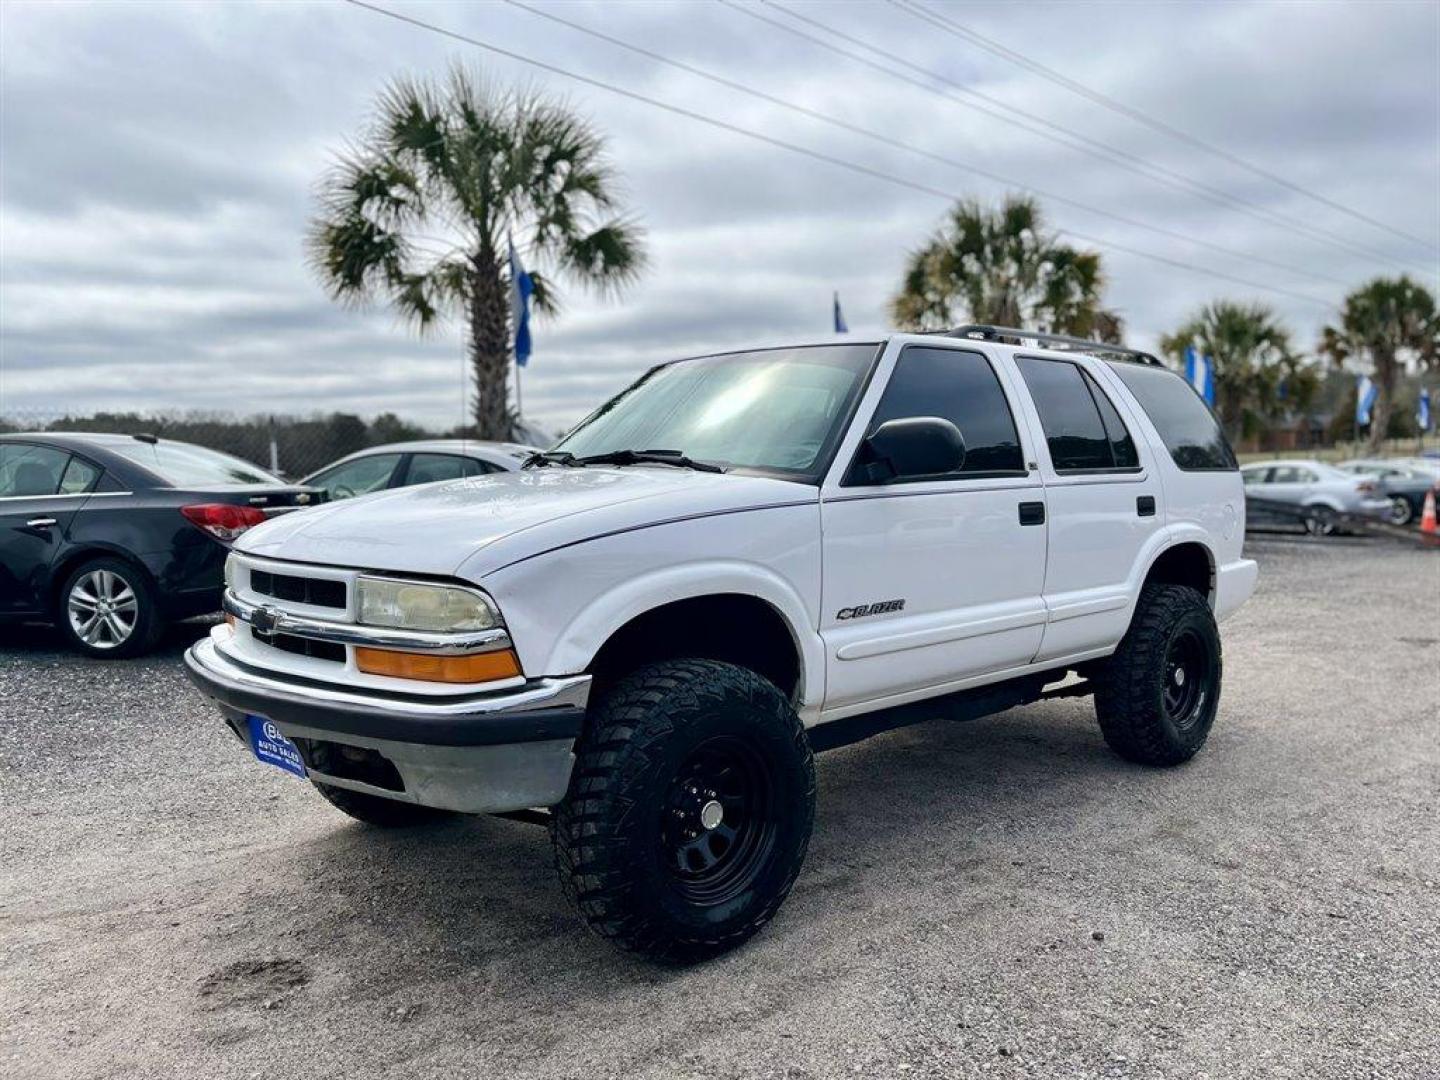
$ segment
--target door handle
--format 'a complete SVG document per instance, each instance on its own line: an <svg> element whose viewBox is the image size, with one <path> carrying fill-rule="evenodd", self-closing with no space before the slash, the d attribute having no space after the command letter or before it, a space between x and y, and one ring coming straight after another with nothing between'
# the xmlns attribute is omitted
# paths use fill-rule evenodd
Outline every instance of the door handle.
<svg viewBox="0 0 1440 1080"><path fill-rule="evenodd" d="M26 522L27 527L36 528L47 528L57 524L56 519L48 517L32 518Z"/></svg>
<svg viewBox="0 0 1440 1080"><path fill-rule="evenodd" d="M1148 495L1137 496L1136 504L1138 516L1145 517L1155 516L1156 512L1156 502L1154 496Z"/></svg>
<svg viewBox="0 0 1440 1080"><path fill-rule="evenodd" d="M1027 526L1044 524L1045 519L1045 504L1041 502L1021 502L1018 508L1020 525Z"/></svg>

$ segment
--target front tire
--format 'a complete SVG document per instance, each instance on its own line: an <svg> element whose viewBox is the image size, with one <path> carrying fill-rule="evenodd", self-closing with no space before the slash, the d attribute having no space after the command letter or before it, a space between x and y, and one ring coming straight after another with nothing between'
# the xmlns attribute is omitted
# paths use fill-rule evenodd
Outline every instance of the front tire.
<svg viewBox="0 0 1440 1080"><path fill-rule="evenodd" d="M119 558L103 557L84 562L68 575L57 597L56 622L73 649L87 656L98 659L117 659L137 656L153 648L163 633L165 625L154 590L146 574L131 563Z"/></svg>
<svg viewBox="0 0 1440 1080"><path fill-rule="evenodd" d="M1130 627L1115 654L1105 664L1097 680L1095 699L1097 716L1105 740L1116 753L1131 762L1157 766L1174 766L1189 760L1204 745L1216 715L1221 689L1221 646L1217 627L1206 599L1194 589L1173 585L1149 585L1143 590Z"/></svg>
<svg viewBox="0 0 1440 1080"><path fill-rule="evenodd" d="M816 778L809 743L792 706L775 686L745 668L709 660L681 660L646 666L616 683L589 715L568 795L553 813L552 840L561 883L593 931L624 948L662 962L693 963L732 949L751 937L773 916L797 878L812 832Z"/></svg>
<svg viewBox="0 0 1440 1080"><path fill-rule="evenodd" d="M1414 517L1414 509L1409 500L1402 496L1394 496L1391 500L1391 508L1388 521L1393 525L1402 527L1410 524Z"/></svg>

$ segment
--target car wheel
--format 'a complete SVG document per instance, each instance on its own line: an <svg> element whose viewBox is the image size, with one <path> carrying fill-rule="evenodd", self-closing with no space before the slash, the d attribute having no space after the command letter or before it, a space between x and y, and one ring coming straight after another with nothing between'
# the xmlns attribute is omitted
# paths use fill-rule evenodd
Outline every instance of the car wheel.
<svg viewBox="0 0 1440 1080"><path fill-rule="evenodd" d="M163 632L164 624L153 589L147 576L133 564L119 558L107 557L85 562L72 571L63 584L58 597L56 620L72 647L85 655L97 658L114 659L136 656L153 648Z"/></svg>
<svg viewBox="0 0 1440 1080"><path fill-rule="evenodd" d="M426 824L454 816L452 812L373 795L320 782L312 779L311 783L330 804L355 820L380 828L403 828Z"/></svg>
<svg viewBox="0 0 1440 1080"><path fill-rule="evenodd" d="M811 750L796 713L780 690L748 669L708 660L682 660L644 667L611 687L587 719L568 796L554 811L551 829L557 868L566 891L593 931L622 947L662 962L693 963L736 947L757 932L775 913L795 882L807 849L814 817L815 779Z"/></svg>
<svg viewBox="0 0 1440 1080"><path fill-rule="evenodd" d="M1390 523L1397 526L1407 526L1414 518L1414 509L1409 501L1402 496L1394 496L1391 500L1391 509L1389 515Z"/></svg>
<svg viewBox="0 0 1440 1080"><path fill-rule="evenodd" d="M1221 645L1216 623L1205 597L1193 589L1175 585L1149 585L1143 591L1131 625L1116 652L1098 673L1095 702L1098 720L1106 742L1118 755L1137 763L1171 767L1189 760L1204 745L1216 715L1221 687Z"/></svg>
<svg viewBox="0 0 1440 1080"><path fill-rule="evenodd" d="M1311 535L1328 537L1335 534L1337 527L1333 512L1328 507L1318 506L1309 508L1304 520L1305 531Z"/></svg>

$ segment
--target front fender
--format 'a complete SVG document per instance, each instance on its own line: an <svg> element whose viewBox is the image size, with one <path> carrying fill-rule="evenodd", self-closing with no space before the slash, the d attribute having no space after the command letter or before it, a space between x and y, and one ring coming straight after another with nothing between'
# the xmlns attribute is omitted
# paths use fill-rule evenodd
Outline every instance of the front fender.
<svg viewBox="0 0 1440 1080"><path fill-rule="evenodd" d="M673 602L714 595L735 594L759 598L779 614L795 642L802 680L798 697L804 719L809 708L818 709L825 690L824 646L819 636L820 568L818 505L810 504L716 519L691 520L597 539L498 568L475 579L494 597L503 614L527 676L560 676L585 671L606 641L622 626L643 613Z"/></svg>
<svg viewBox="0 0 1440 1080"><path fill-rule="evenodd" d="M712 595L737 594L758 597L777 611L789 630L801 660L800 703L818 706L824 693L824 648L798 592L770 568L742 562L706 560L662 569L619 584L595 598L577 614L554 643L545 670L564 675L584 670L610 637L633 618L670 603Z"/></svg>

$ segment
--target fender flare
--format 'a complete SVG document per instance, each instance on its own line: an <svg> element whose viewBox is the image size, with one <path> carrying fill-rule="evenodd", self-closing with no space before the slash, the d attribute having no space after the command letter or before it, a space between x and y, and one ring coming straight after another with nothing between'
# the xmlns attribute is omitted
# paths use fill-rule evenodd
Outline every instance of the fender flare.
<svg viewBox="0 0 1440 1080"><path fill-rule="evenodd" d="M1196 524L1185 522L1178 522L1156 531L1149 539L1135 562L1135 575L1127 584L1130 597L1126 610L1128 619L1132 618L1139 599L1142 584L1161 557L1170 549L1184 543L1196 543L1205 551L1210 567L1211 584L1207 601L1213 609L1215 603L1218 578L1218 561L1208 532Z"/></svg>
<svg viewBox="0 0 1440 1080"><path fill-rule="evenodd" d="M799 592L786 580L765 566L736 560L705 560L666 567L619 583L590 602L571 621L552 648L545 670L560 673L576 673L586 669L613 634L639 615L674 602L716 595L736 594L756 597L774 609L790 632L799 659L800 679L798 703L818 709L825 689L825 659L823 643Z"/></svg>

